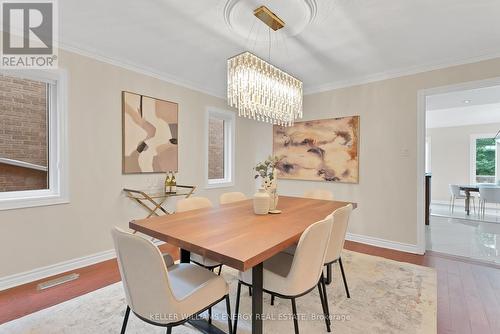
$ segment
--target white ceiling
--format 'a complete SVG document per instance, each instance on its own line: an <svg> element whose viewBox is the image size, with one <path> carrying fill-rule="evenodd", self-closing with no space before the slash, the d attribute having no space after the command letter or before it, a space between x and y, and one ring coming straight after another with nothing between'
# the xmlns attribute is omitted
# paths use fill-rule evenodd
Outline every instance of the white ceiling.
<svg viewBox="0 0 500 334"><path fill-rule="evenodd" d="M468 107L479 105L494 104L500 103L500 86L493 86L475 89L457 91L443 94L432 95L427 97L426 106L426 110L429 111L444 109Z"/></svg>
<svg viewBox="0 0 500 334"><path fill-rule="evenodd" d="M304 81L305 92L312 92L435 68L500 56L500 0L322 0L188 0L150 0L146 1L128 0L65 0L59 2L61 12L60 31L62 47L144 71L174 82L220 96L225 96L226 72L226 59L247 49L263 57L268 57L267 30L246 11L263 4L268 5L276 14L293 25L272 36L273 42L271 54L272 63Z"/></svg>
<svg viewBox="0 0 500 334"><path fill-rule="evenodd" d="M459 126L479 124L500 123L500 85L481 88L457 91L443 94L439 94L428 96L426 102L426 120L427 128L433 128Z"/></svg>

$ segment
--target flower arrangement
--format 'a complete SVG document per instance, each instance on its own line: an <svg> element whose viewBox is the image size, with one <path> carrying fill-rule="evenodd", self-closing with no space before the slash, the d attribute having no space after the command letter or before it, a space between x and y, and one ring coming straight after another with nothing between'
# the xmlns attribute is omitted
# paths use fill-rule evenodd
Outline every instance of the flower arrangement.
<svg viewBox="0 0 500 334"><path fill-rule="evenodd" d="M262 187L268 192L276 190L276 167L278 163L282 158L277 156L269 156L266 160L257 164L255 168L254 168L256 172L255 179L262 177Z"/></svg>

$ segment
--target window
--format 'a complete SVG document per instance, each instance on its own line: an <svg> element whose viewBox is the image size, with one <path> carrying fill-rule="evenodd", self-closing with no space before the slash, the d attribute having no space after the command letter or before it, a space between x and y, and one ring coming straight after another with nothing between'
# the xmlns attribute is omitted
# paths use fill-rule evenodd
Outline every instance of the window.
<svg viewBox="0 0 500 334"><path fill-rule="evenodd" d="M54 204L67 201L66 163L65 158L66 129L65 108L64 104L65 82L63 73L55 71L8 71L0 71L0 209L7 209Z"/></svg>
<svg viewBox="0 0 500 334"><path fill-rule="evenodd" d="M492 135L475 135L471 137L471 178L473 183L496 183L497 144L495 138L494 140L495 135Z"/></svg>
<svg viewBox="0 0 500 334"><path fill-rule="evenodd" d="M207 110L206 125L206 171L205 175L207 188L222 187L232 186L234 183L233 179L234 165L234 113L211 108Z"/></svg>

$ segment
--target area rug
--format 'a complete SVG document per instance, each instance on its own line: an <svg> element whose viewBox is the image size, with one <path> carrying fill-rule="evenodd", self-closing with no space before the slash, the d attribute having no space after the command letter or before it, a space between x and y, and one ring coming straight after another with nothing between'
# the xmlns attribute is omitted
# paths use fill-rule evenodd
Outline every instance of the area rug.
<svg viewBox="0 0 500 334"><path fill-rule="evenodd" d="M434 269L353 252L344 251L343 259L351 295L350 300L346 296L338 267L334 264L334 276L333 283L327 287L332 320L332 332L341 334L412 333L432 334L437 332L437 301L436 274ZM65 333L78 334L104 334L119 333L126 307L123 289L120 282L10 322L0 326L0 333L11 334L61 334ZM316 288L312 293L297 299L299 325L301 333L326 333L318 292ZM276 299L275 306L270 306L270 296L264 295L264 333L293 333L293 323L291 319L291 304L289 300ZM246 289L242 289L238 334L251 333L250 313L251 309L251 300ZM165 333L165 329L145 323L131 314L127 333ZM226 332L225 303L220 303L213 310L214 324ZM225 267L223 271L224 278L231 284L231 300L233 311L237 281L237 271ZM173 329L174 334L193 334L198 332L187 324Z"/></svg>

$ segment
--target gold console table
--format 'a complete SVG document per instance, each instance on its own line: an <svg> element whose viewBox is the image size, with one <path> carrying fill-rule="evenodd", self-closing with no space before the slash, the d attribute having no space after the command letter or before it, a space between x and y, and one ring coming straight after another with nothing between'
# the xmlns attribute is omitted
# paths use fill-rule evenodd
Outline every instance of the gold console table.
<svg viewBox="0 0 500 334"><path fill-rule="evenodd" d="M123 190L129 198L133 200L146 209L150 213L144 218L149 218L154 215L159 216L160 214L156 211L160 211L164 214L172 214L169 212L164 208L163 209L163 204L171 197L175 197L182 196L185 198L191 197L197 186L176 185L176 192L169 193L167 192L156 192L154 193L141 190L137 190L133 189L125 188Z"/></svg>

